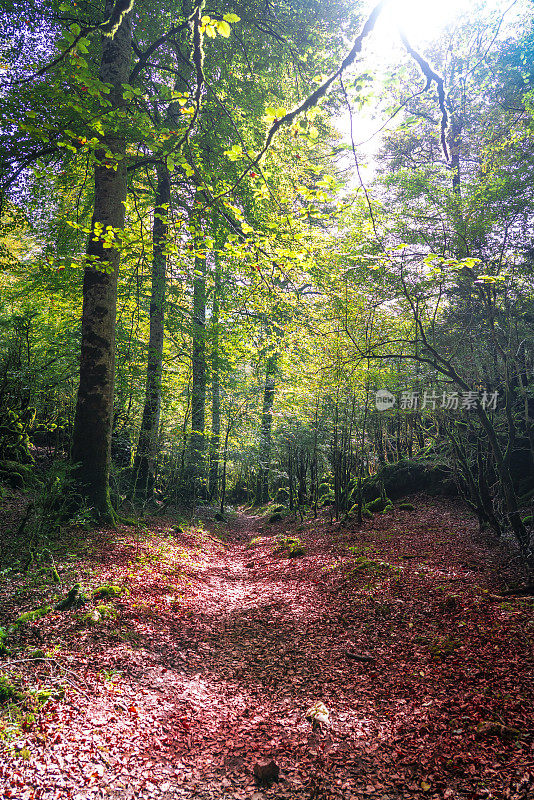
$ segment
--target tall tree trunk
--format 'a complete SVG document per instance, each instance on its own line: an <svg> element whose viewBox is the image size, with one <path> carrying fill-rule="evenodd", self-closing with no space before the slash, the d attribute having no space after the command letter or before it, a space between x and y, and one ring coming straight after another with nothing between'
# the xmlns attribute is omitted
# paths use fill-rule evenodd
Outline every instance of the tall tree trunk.
<svg viewBox="0 0 534 800"><path fill-rule="evenodd" d="M212 382L212 416L210 450L210 462L208 492L210 500L217 500L219 484L220 434L221 425L220 410L220 384L219 361L219 320L221 280L219 266L216 259L215 268L215 282L212 315L212 356L211 360Z"/></svg>
<svg viewBox="0 0 534 800"><path fill-rule="evenodd" d="M275 392L275 380L277 368L278 353L274 352L267 360L265 381L259 453L259 464L257 480L256 501L260 505L265 503L269 500L268 487L268 479L270 462L272 429L273 408Z"/></svg>
<svg viewBox="0 0 534 800"><path fill-rule="evenodd" d="M192 354L192 389L191 416L192 428L189 449L188 478L192 495L194 499L202 496L204 489L205 431L206 375L205 311L206 305L205 259L195 255L195 264L193 286Z"/></svg>
<svg viewBox="0 0 534 800"><path fill-rule="evenodd" d="M134 495L147 499L153 495L155 476L155 464L158 446L158 434L161 405L162 370L167 256L166 251L168 232L168 218L170 202L170 174L165 164L157 164L157 186L154 207L152 280L150 310L150 324L145 399L142 419L134 465Z"/></svg>
<svg viewBox="0 0 534 800"><path fill-rule="evenodd" d="M87 251L89 260L84 272L80 368L80 378L74 423L71 459L76 466L75 477L80 495L101 517L114 518L109 495L109 482L115 362L115 332L118 274L120 255L118 247L105 247L104 234L116 234L123 229L125 220L125 204L127 190L126 143L124 136L111 129L104 136L102 149L97 150L94 174L95 190L94 209ZM131 13L124 15L115 36L103 36L99 79L115 87L108 97L114 109L123 105L122 85L128 83L132 46L132 32ZM109 0L106 4L106 14L110 17L114 4ZM105 153L112 153L111 159Z"/></svg>

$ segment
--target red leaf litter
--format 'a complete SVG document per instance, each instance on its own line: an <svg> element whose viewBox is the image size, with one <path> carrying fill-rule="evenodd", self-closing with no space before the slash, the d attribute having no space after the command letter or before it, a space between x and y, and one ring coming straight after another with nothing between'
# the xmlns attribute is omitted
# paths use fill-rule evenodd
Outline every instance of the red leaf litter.
<svg viewBox="0 0 534 800"><path fill-rule="evenodd" d="M0 797L33 800L112 798L294 798L325 799L470 798L525 800L534 796L532 645L534 637L531 597L500 597L511 556L506 546L481 535L470 513L449 500L415 496L415 512L396 509L353 528L321 518L268 524L265 519L238 511L228 523L205 522L182 532L171 519L150 519L145 532L130 528L86 534L84 551L62 562L63 594L77 579L86 591L107 582L129 588L129 594L109 601L113 616L91 625L86 616L101 600L77 610L50 613L15 634L10 655L1 657L0 674L18 675L25 687L63 685L66 695L51 699L17 729L4 714L1 718ZM50 587L17 591L17 575L0 585L4 625L41 603ZM272 759L280 768L279 781L268 787L254 785L253 763ZM305 712L319 700L329 709L330 726L313 730ZM296 559L277 549L279 535L299 536L307 550ZM13 663L38 646L51 657L44 661Z"/></svg>

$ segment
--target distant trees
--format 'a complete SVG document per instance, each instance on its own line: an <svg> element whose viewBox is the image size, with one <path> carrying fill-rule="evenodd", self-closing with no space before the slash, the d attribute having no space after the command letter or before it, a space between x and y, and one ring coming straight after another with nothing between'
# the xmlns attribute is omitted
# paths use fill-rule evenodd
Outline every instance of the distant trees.
<svg viewBox="0 0 534 800"><path fill-rule="evenodd" d="M517 40L500 41L499 18L459 25L425 53L443 79L448 120L445 152L439 129L442 111L411 60L388 86L392 112L402 104L378 157L379 176L364 194L345 177L353 146L341 141L330 120L339 108L362 101L368 72L323 97L344 45L335 5L241 6L238 12L166 1L157 14L140 2L122 17L115 6L49 9L50 38L36 68L10 50L19 75L4 75L7 117L0 133L2 205L0 304L0 407L25 417L30 435L58 451L71 443L79 494L98 514L111 520L125 495L142 502L277 501L295 510L330 508L333 517L363 517L370 477L401 463L412 476L433 464L444 468L481 521L498 533L512 529L525 559L531 560L531 499L534 488L532 252L532 33L529 26ZM377 389L389 390L393 407L383 411L374 403ZM81 381L76 385L78 346L81 350ZM466 394L483 402L461 406ZM361 37L343 64L356 57ZM267 132L269 147L259 161Z"/></svg>

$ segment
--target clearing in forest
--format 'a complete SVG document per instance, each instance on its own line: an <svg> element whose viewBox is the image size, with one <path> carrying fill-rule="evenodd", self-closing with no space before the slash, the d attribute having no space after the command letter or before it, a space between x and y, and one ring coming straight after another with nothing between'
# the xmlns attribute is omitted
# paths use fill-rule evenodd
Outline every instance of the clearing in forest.
<svg viewBox="0 0 534 800"><path fill-rule="evenodd" d="M170 518L149 519L146 528L84 533L84 543L54 553L61 586L40 582L37 569L23 574L4 571L1 584L2 624L13 623L22 612L55 603L77 582L87 599L83 606L52 611L11 628L0 666L1 735L0 797L21 800L64 798L309 798L380 798L474 798L526 800L534 796L534 760L532 748L532 598L500 597L507 556L505 547L483 537L470 514L448 500L416 496L413 511L398 509L374 517L358 529L321 519L269 524L266 518L238 512L227 523L206 522L180 527ZM254 779L254 764L273 759L280 769L279 782L261 786ZM328 708L330 724L314 731L305 712L319 700ZM8 700L6 687L14 687L19 694Z"/></svg>

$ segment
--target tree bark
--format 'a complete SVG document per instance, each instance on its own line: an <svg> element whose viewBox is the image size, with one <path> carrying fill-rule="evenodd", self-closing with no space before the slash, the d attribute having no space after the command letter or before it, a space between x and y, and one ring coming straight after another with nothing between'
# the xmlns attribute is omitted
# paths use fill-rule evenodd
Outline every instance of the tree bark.
<svg viewBox="0 0 534 800"><path fill-rule="evenodd" d="M216 500L218 496L219 482L220 438L221 425L220 404L219 342L219 320L221 279L219 266L216 260L215 267L215 282L212 315L212 355L211 360L212 382L212 417L210 447L210 461L208 491L210 500Z"/></svg>
<svg viewBox="0 0 534 800"><path fill-rule="evenodd" d="M261 505L267 502L269 498L268 487L268 479L270 463L273 407L275 392L275 379L277 368L278 353L274 352L267 360L264 393L259 453L259 464L257 480L256 498L256 502Z"/></svg>
<svg viewBox="0 0 534 800"><path fill-rule="evenodd" d="M98 515L114 520L109 494L109 482L115 362L115 332L118 273L120 258L117 233L123 229L125 220L125 204L127 190L126 143L124 135L110 123L110 128L104 136L102 149L97 151L94 173L95 195L91 231L87 247L88 261L84 272L80 368L80 378L74 424L71 458L75 468L75 478L80 496ZM109 96L112 107L106 111L110 114L122 105L122 84L128 83L132 46L132 32L131 13L123 17L119 28L113 37L103 36L99 79L115 87ZM105 13L110 15L114 4L108 0Z"/></svg>
<svg viewBox="0 0 534 800"><path fill-rule="evenodd" d="M162 372L167 258L166 251L168 232L168 218L170 202L170 175L166 165L160 163L157 167L157 186L155 200L153 227L153 252L149 339L145 399L142 419L134 465L133 485L134 495L144 499L150 498L153 494L155 478L155 465L158 447L158 435L161 405Z"/></svg>

